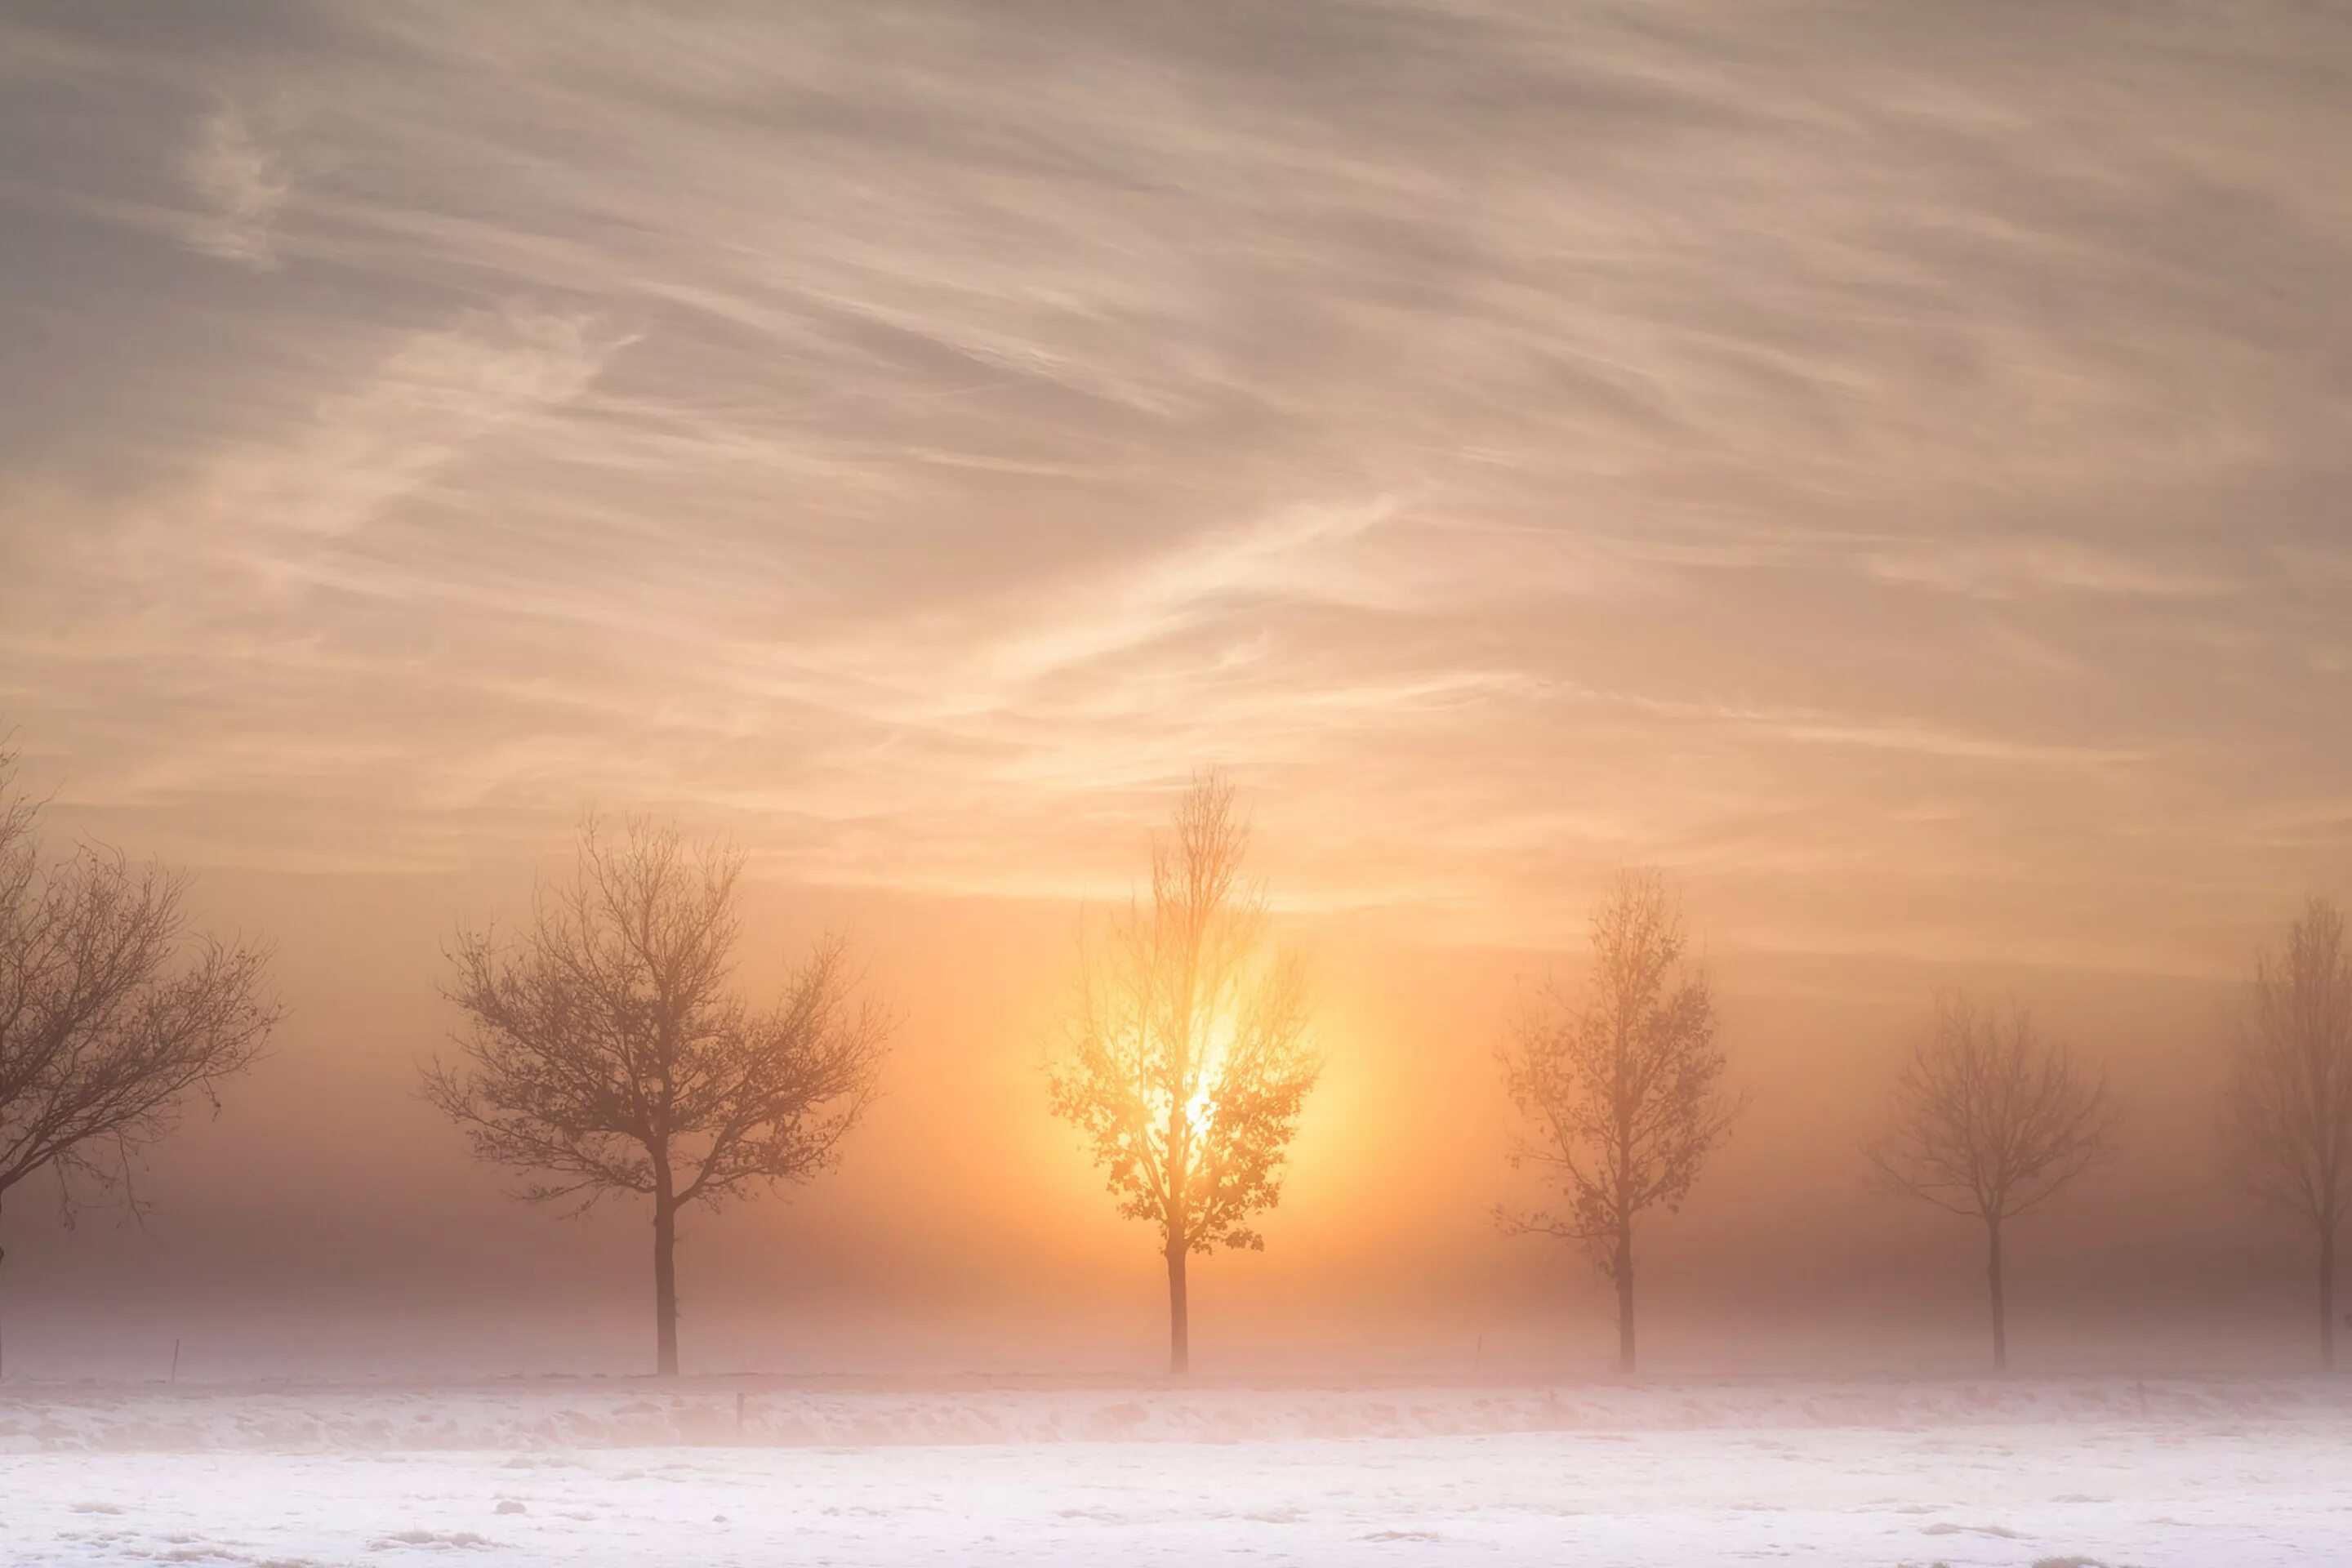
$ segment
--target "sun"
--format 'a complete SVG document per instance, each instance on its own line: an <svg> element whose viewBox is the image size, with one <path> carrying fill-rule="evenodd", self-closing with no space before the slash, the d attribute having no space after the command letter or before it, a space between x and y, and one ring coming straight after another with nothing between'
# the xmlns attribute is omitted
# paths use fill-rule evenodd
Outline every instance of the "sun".
<svg viewBox="0 0 2352 1568"><path fill-rule="evenodd" d="M1223 1084L1225 1067L1238 1035L1238 1022L1230 1012L1221 1013L1212 1024L1194 1073L1194 1089L1185 1106L1187 1126L1195 1141L1204 1138L1213 1125L1218 1107L1216 1095Z"/></svg>

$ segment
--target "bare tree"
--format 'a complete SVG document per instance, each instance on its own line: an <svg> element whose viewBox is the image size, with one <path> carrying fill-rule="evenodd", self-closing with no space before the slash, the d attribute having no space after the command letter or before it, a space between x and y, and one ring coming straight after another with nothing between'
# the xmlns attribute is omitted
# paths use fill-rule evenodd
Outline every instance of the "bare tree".
<svg viewBox="0 0 2352 1568"><path fill-rule="evenodd" d="M459 931L449 953L455 973L445 993L463 1014L460 1062L435 1062L424 1072L424 1096L464 1130L478 1159L540 1174L519 1194L533 1203L578 1198L577 1213L614 1192L651 1198L658 1373L677 1372L675 1251L678 1212L698 1203L713 1207L749 1190L806 1178L827 1167L874 1098L890 1022L872 1003L858 1001L840 941L821 942L772 1007L757 1011L730 993L742 856L730 847L689 846L677 829L635 821L615 840L591 821L583 829L572 881L540 890L530 926L510 942L488 930Z"/></svg>
<svg viewBox="0 0 2352 1568"><path fill-rule="evenodd" d="M1635 1370L1634 1233L1637 1217L1650 1208L1679 1209L1706 1161L1724 1142L1746 1100L1723 1090L1726 1058L1716 1043L1716 1016L1708 981L1685 962L1687 940L1678 906L1657 874L1636 872L1620 877L1591 920L1592 972L1581 995L1571 997L1551 987L1522 1016L1513 1039L1500 1053L1507 1093L1531 1129L1513 1151L1514 1165L1535 1164L1559 1187L1566 1207L1528 1213L1503 1206L1496 1217L1507 1232L1546 1234L1580 1243L1617 1290L1620 1371Z"/></svg>
<svg viewBox="0 0 2352 1568"><path fill-rule="evenodd" d="M1916 1046L1895 1085L1891 1131L1867 1153L1888 1190L1982 1222L1988 1231L1988 1275L1995 1366L2007 1367L2002 1261L2003 1225L2042 1207L2113 1151L2117 1118L2102 1079L2087 1079L2062 1042L2042 1037L2023 1007L1993 1012L1957 996L1939 999L1933 1020Z"/></svg>
<svg viewBox="0 0 2352 1568"><path fill-rule="evenodd" d="M2347 952L2343 915L2331 901L2315 897L2290 927L2282 948L2258 956L2239 1026L2231 1043L2222 1131L2242 1184L2258 1201L2286 1209L2312 1226L2316 1244L2322 1364L2334 1368L2336 1248L2341 1222L2352 1203L2352 952Z"/></svg>
<svg viewBox="0 0 2352 1568"><path fill-rule="evenodd" d="M143 1210L132 1180L143 1152L173 1131L192 1101L218 1108L218 1086L256 1061L281 1010L264 991L268 954L258 947L188 935L184 877L152 867L133 867L118 853L84 845L59 859L44 859L37 835L38 805L15 790L15 754L0 750L0 1201L37 1172L54 1174L61 1213L70 1224L79 1203L92 1196L118 1199L134 1217Z"/></svg>
<svg viewBox="0 0 2352 1568"><path fill-rule="evenodd" d="M1285 1152L1322 1063L1308 1041L1310 1020L1303 968L1294 955L1263 956L1267 916L1263 891L1243 875L1250 835L1229 784L1211 776L1196 781L1178 806L1171 836L1153 841L1150 903L1130 902L1097 942L1085 942L1062 1049L1049 1068L1050 1108L1086 1133L1123 1215L1158 1226L1171 1298L1171 1373L1182 1374L1190 1364L1186 1258L1216 1247L1263 1249L1252 1216L1277 1204Z"/></svg>

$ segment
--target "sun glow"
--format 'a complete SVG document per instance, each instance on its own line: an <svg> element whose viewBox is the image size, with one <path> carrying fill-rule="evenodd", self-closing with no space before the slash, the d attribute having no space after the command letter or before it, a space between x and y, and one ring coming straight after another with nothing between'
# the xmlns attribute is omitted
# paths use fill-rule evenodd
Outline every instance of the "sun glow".
<svg viewBox="0 0 2352 1568"><path fill-rule="evenodd" d="M1204 1137L1213 1122L1218 1107L1216 1096L1223 1085L1225 1068L1238 1035L1237 1020L1229 1013L1221 1013L1210 1026L1205 1045L1194 1072L1194 1090L1186 1104L1186 1122L1194 1140Z"/></svg>

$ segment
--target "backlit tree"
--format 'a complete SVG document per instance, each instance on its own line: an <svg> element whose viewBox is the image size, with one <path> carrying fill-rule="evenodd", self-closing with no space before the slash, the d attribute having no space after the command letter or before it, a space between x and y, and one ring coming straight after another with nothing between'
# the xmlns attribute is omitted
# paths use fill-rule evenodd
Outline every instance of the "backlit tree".
<svg viewBox="0 0 2352 1568"><path fill-rule="evenodd" d="M2332 902L2315 897L2290 927L2281 946L2258 957L2230 1050L2223 1130L2240 1183L2257 1200L2292 1214L2310 1228L2315 1246L2321 1360L2331 1370L2335 1365L2336 1244L2344 1217L2352 1208L2352 952L2347 952L2343 915Z"/></svg>
<svg viewBox="0 0 2352 1568"><path fill-rule="evenodd" d="M2117 1118L2101 1080L2085 1075L2062 1042L2042 1037L2025 1009L1990 1010L1953 996L1943 1000L1896 1080L1891 1130L1868 1153L1880 1177L1892 1191L1980 1222L1987 1227L1988 1278L1995 1366L2006 1368L2007 1351L2002 1245L2005 1224L2042 1208L2112 1152Z"/></svg>
<svg viewBox="0 0 2352 1568"><path fill-rule="evenodd" d="M118 1197L135 1215L142 1206L131 1183L143 1152L171 1132L192 1104L217 1108L219 1086L257 1060L281 1011L266 991L267 953L261 948L190 934L184 906L186 879L88 845L59 858L44 858L37 834L37 805L14 788L14 754L0 750L0 1203L37 1173L53 1175L58 1205L68 1223L85 1196Z"/></svg>
<svg viewBox="0 0 2352 1568"><path fill-rule="evenodd" d="M1591 973L1576 994L1549 989L1521 1017L1515 1037L1500 1053L1507 1092L1528 1126L1514 1152L1514 1164L1539 1169L1563 1199L1559 1206L1528 1211L1504 1206L1496 1215L1506 1232L1549 1234L1580 1244L1616 1289L1620 1371L1635 1369L1634 1237L1637 1218L1652 1208L1679 1209L1710 1155L1723 1143L1745 1102L1722 1088L1727 1058L1716 1041L1716 1017L1709 983L1687 960L1687 941L1678 906L1655 873L1630 873L1619 879L1591 919Z"/></svg>
<svg viewBox="0 0 2352 1568"><path fill-rule="evenodd" d="M769 1007L753 1007L730 991L742 856L730 848L690 846L675 828L635 823L616 839L590 823L583 833L573 879L540 892L530 922L510 941L488 929L458 933L446 994L462 1014L461 1059L426 1068L423 1093L466 1133L477 1158L534 1174L519 1194L534 1203L576 1198L583 1209L616 1192L650 1199L658 1373L677 1372L676 1248L678 1214L824 1171L873 1100L889 1020L872 1003L858 1000L841 942L823 942Z"/></svg>
<svg viewBox="0 0 2352 1568"><path fill-rule="evenodd" d="M1200 779L1180 802L1171 833L1154 842L1150 901L1134 900L1081 949L1080 969L1060 1048L1048 1071L1051 1110L1084 1132L1124 1215L1154 1225L1165 1261L1170 1298L1171 1372L1181 1374L1190 1364L1186 1259L1217 1247L1262 1249L1255 1217L1278 1202L1286 1151L1322 1064L1312 1046L1304 969L1294 955L1267 955L1264 892L1244 876L1250 834L1225 782Z"/></svg>

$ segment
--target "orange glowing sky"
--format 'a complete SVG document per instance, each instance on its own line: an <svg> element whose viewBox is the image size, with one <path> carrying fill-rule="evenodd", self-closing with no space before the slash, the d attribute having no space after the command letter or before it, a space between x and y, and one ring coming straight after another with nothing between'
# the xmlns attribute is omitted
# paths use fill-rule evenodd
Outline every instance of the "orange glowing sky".
<svg viewBox="0 0 2352 1568"><path fill-rule="evenodd" d="M1334 1033L1373 1067L1336 1070L1297 1163L1303 1234L1374 1251L1339 1179L1382 1180L1391 1138L1429 1138L1455 1163L1414 1224L1475 1233L1500 1175L1488 1052L1514 980L1573 945L1593 889L1623 864L1664 866L1747 1004L1732 1043L1780 1074L1780 1132L1803 1140L1807 1086L1879 1050L1948 965L2079 996L2073 1021L2126 1052L2158 1016L2182 1050L2206 1017L2147 1000L2228 974L2305 888L2341 888L2352 856L2352 27L2318 7L1412 3L1003 5L332 6L286 2L223 8L14 6L0 25L0 700L53 822L198 869L216 914L278 935L296 1013L266 1104L387 1105L438 1031L432 954L453 919L512 910L584 806L654 810L734 836L752 855L772 942L845 913L910 1011L908 1050L1034 1110L1034 1051L1077 900L1124 895L1175 787L1214 765L1253 799L1274 901L1319 956ZM917 1072L875 1134L888 1148L961 1146L956 1095ZM1059 1216L1104 1208L1043 1118L975 1163L1045 1162ZM919 1176L844 1175L919 1211ZM904 1245L937 1261L945 1218Z"/></svg>

